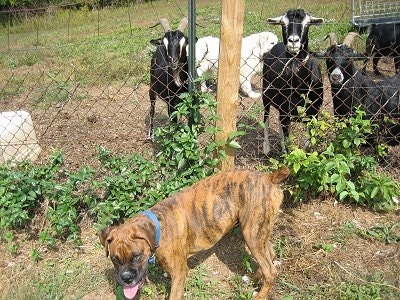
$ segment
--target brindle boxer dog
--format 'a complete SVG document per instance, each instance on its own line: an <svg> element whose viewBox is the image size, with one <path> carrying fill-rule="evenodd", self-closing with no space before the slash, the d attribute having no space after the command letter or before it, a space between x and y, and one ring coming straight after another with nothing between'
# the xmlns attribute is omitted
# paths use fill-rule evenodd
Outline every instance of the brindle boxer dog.
<svg viewBox="0 0 400 300"><path fill-rule="evenodd" d="M188 258L200 251L209 249L214 245L239 222L242 234L249 249L259 265L256 275L262 282L260 291L254 295L254 299L265 299L274 283L277 276L277 271L273 263L275 253L269 241L270 235L279 209L284 197L282 190L277 184L287 178L290 173L289 168L283 168L270 174L245 170L239 170L224 172L209 177L198 182L189 188L155 205L145 214L140 214L128 220L123 225L103 229L100 234L100 240L106 250L106 255L110 257L116 270L116 279L119 285L123 285L124 294L127 299L133 299L144 283L148 268L149 260L155 255L160 265L171 276L171 283L170 300L180 300L183 296L185 282L189 269L187 262Z"/></svg>

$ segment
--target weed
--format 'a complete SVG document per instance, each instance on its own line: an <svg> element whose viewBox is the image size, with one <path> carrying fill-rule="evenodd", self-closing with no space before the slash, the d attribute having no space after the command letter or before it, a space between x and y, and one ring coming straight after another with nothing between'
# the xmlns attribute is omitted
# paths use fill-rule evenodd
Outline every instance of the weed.
<svg viewBox="0 0 400 300"><path fill-rule="evenodd" d="M205 266L201 264L190 274L186 282L186 288L185 286L186 294L186 299L209 299L215 295L215 290L218 284L214 281L207 280L208 275L208 271Z"/></svg>
<svg viewBox="0 0 400 300"><path fill-rule="evenodd" d="M7 230L4 234L3 232L3 238L6 242L6 248L8 252L12 254L16 254L19 248L17 243L15 242L14 241L14 234L10 231Z"/></svg>
<svg viewBox="0 0 400 300"><path fill-rule="evenodd" d="M37 262L41 260L42 258L39 250L35 248L31 250L31 255L30 253L31 259L35 262Z"/></svg>
<svg viewBox="0 0 400 300"><path fill-rule="evenodd" d="M286 257L287 253L287 249L289 248L289 240L285 237L279 239L273 244L274 250L278 258L281 258Z"/></svg>
<svg viewBox="0 0 400 300"><path fill-rule="evenodd" d="M351 238L351 236L357 233L357 228L356 224L352 221L347 221L339 228L335 230L335 231L332 238L335 242L344 244L347 241Z"/></svg>
<svg viewBox="0 0 400 300"><path fill-rule="evenodd" d="M366 239L377 240L383 242L387 244L394 244L400 242L400 223L398 222L391 225L376 225L368 229L359 229L357 232L359 236Z"/></svg>
<svg viewBox="0 0 400 300"><path fill-rule="evenodd" d="M253 258L252 257L249 253L244 250L243 249L242 256L242 262L245 267L245 268L248 273L252 273L254 272L253 268L252 263Z"/></svg>
<svg viewBox="0 0 400 300"><path fill-rule="evenodd" d="M253 292L253 288L251 284L250 285L248 281L244 281L242 277L237 275L233 279L233 291L236 296L234 299L239 300L247 300L252 299Z"/></svg>
<svg viewBox="0 0 400 300"><path fill-rule="evenodd" d="M375 299L383 299L381 293L381 288L373 282L370 284L345 283L341 284L339 288L339 299L346 300L352 300Z"/></svg>
<svg viewBox="0 0 400 300"><path fill-rule="evenodd" d="M336 246L333 244L320 243L316 243L314 246L314 248L323 250L324 251L329 253L333 251L334 250Z"/></svg>

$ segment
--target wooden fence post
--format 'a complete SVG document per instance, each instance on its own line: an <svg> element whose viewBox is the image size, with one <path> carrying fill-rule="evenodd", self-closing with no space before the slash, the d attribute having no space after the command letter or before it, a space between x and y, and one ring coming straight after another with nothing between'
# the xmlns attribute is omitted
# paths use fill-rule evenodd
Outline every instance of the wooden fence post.
<svg viewBox="0 0 400 300"><path fill-rule="evenodd" d="M217 100L217 112L219 119L216 125L221 131L215 135L216 142L223 141L227 141L230 133L236 130L236 124L238 101L239 79L239 75L241 48L243 30L244 8L244 0L221 0L221 4L222 10L221 14L220 37L220 49L218 73ZM224 149L228 157L215 168L220 171L234 169L234 149L227 144Z"/></svg>

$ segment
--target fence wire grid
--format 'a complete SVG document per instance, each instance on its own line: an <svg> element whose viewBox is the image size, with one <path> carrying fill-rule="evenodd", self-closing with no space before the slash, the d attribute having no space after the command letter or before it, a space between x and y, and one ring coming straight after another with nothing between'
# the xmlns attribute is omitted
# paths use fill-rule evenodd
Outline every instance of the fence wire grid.
<svg viewBox="0 0 400 300"><path fill-rule="evenodd" d="M85 164L97 165L96 151L100 145L120 154L134 153L151 154L154 149L147 136L150 104L149 96L150 58L154 50L148 41L164 36L161 26L151 27L162 16L163 6L169 7L167 14L172 23L176 24L186 13L184 2L179 6L177 1L173 3L132 4L122 8L95 10L85 8L75 11L60 7L53 7L40 13L23 11L0 12L3 23L0 39L0 111L1 153L0 162L19 154L23 158L45 159L56 149L60 149L64 156L67 167L77 168ZM267 161L263 151L263 129L260 123L263 119L262 86L262 55L277 42L273 36L282 41L280 29L266 24L266 19L280 15L297 3L281 4L271 11L269 2L258 1L258 7L246 7L246 15L242 55L240 71L240 85L237 123L246 125L246 135L240 139L241 149L236 152L236 165L247 167ZM313 51L325 51L329 46L329 40L325 39L328 32L336 32L342 38L347 31L351 30L351 6L349 1L341 1L330 11L329 6L304 8L309 12L327 20L323 25L309 28L309 48ZM389 146L389 154L385 159L385 168L390 168L390 173L399 178L399 146L394 145L400 141L400 101L397 95L397 103L384 109L370 109L380 114L371 117L387 125L378 133L381 137L392 136L393 146ZM208 1L204 6L199 5L197 19L197 36L200 42L206 36L219 37L220 6L217 1ZM208 80L198 86L205 92L216 93L218 57L210 57L196 50L198 74L206 72ZM395 74L394 60L400 49L391 49L391 55L382 57L377 65L381 75L376 75L372 67L372 59L367 63L366 74L372 81L380 81ZM324 58L317 60L322 70L324 91L323 104L320 111L328 111L333 115L332 93ZM280 155L277 112L274 108L271 113L270 130L275 155ZM156 103L155 127L164 126L168 121L167 105L158 99ZM352 46L361 53L365 53L366 33L361 33ZM292 134L305 136L304 127L292 122ZM259 32L268 32L273 39L262 40ZM356 69L361 72L364 61L355 62ZM392 88L399 90L399 84L392 81ZM334 21L331 16L333 10L338 17ZM349 105L348 101L340 105Z"/></svg>

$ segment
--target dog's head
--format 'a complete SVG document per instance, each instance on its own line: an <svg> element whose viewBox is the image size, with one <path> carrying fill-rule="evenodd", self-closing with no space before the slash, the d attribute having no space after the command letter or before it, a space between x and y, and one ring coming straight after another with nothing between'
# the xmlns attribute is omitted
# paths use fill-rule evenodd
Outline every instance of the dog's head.
<svg viewBox="0 0 400 300"><path fill-rule="evenodd" d="M139 290L144 284L148 269L148 260L153 254L155 246L155 237L154 239L155 229L153 224L147 220L145 216L138 216L119 226L109 227L102 230L99 235L100 241L105 248L106 254L111 260L114 265L116 272L116 280L118 284L123 286L124 296L128 299L134 299L138 293Z"/></svg>

